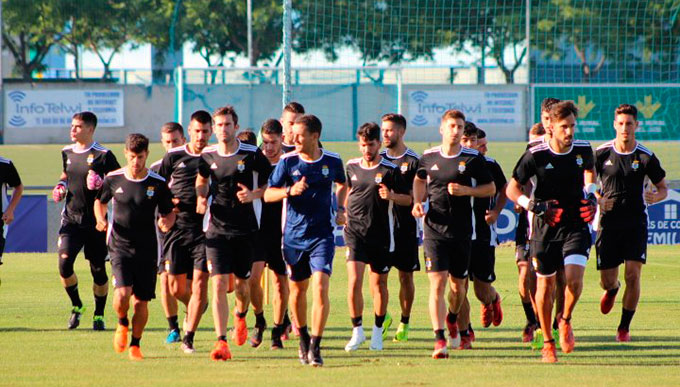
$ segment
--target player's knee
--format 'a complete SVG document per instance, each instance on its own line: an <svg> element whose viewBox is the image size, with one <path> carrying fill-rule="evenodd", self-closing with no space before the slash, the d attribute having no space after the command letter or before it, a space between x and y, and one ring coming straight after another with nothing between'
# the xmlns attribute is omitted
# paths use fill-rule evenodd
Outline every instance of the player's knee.
<svg viewBox="0 0 680 387"><path fill-rule="evenodd" d="M634 286L638 284L640 279L640 272L638 271L626 271L625 276L626 287Z"/></svg>
<svg viewBox="0 0 680 387"><path fill-rule="evenodd" d="M102 286L107 284L108 278L104 264L98 265L100 264L94 264L90 263L90 268L93 279L94 284L98 286Z"/></svg>
<svg viewBox="0 0 680 387"><path fill-rule="evenodd" d="M59 254L59 273L62 278L67 278L71 277L74 273L74 258L70 257L67 253L61 252Z"/></svg>

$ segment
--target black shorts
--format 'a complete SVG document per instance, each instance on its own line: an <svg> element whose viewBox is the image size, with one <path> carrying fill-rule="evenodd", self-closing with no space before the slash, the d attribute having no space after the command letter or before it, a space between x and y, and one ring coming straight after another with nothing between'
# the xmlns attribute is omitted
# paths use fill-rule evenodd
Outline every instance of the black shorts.
<svg viewBox="0 0 680 387"><path fill-rule="evenodd" d="M113 284L115 288L126 287L132 287L132 293L139 301L149 301L155 298L157 263L154 258L157 253L157 249L156 244L136 248L118 249L115 248L111 250L111 260L113 280Z"/></svg>
<svg viewBox="0 0 680 387"><path fill-rule="evenodd" d="M282 251L282 239L280 235L277 237L272 237L258 231L257 241L254 243L253 254L253 262L259 262L264 261L269 268L278 275L286 275L286 267Z"/></svg>
<svg viewBox="0 0 680 387"><path fill-rule="evenodd" d="M597 260L597 269L600 270L616 268L621 264L628 260L646 263L647 245L648 231L646 227L637 227L625 229L616 229L601 227L597 234L595 243Z"/></svg>
<svg viewBox="0 0 680 387"><path fill-rule="evenodd" d="M519 247L520 246L525 247L528 243L529 224L528 217L528 213L526 210L522 210L518 215L518 219L516 231L515 236L515 245Z"/></svg>
<svg viewBox="0 0 680 387"><path fill-rule="evenodd" d="M66 254L70 260L74 260L80 251L84 250L85 258L95 267L104 267L108 252L106 240L106 233L98 231L93 227L84 228L77 225L67 223L62 225L59 231L58 248L58 252L59 256Z"/></svg>
<svg viewBox="0 0 680 387"><path fill-rule="evenodd" d="M468 277L469 269L471 246L471 241L468 239L442 240L432 239L425 239L423 243L425 258L425 264L426 272L435 272L448 271L454 278L464 279Z"/></svg>
<svg viewBox="0 0 680 387"><path fill-rule="evenodd" d="M392 266L403 272L414 272L420 270L420 266L418 244L418 240L415 235L409 236L399 236L398 233L395 237L395 248L391 255L391 261Z"/></svg>
<svg viewBox="0 0 680 387"><path fill-rule="evenodd" d="M489 283L494 282L496 278L495 271L495 246L491 246L489 241L481 241L475 240L471 242L470 275L470 279Z"/></svg>
<svg viewBox="0 0 680 387"><path fill-rule="evenodd" d="M209 231L206 235L206 252L208 260L208 272L212 275L221 275L233 273L237 277L243 279L247 279L251 276L253 249L252 236L248 235L244 236L226 236Z"/></svg>
<svg viewBox="0 0 680 387"><path fill-rule="evenodd" d="M587 228L574 231L568 234L564 240L546 242L538 240L530 240L530 252L532 259L532 264L535 271L539 274L545 276L553 275L560 268L564 266L564 259L571 255L579 255L587 257L588 259L592 243L590 232Z"/></svg>
<svg viewBox="0 0 680 387"><path fill-rule="evenodd" d="M345 241L347 248L346 257L347 261L352 261L361 262L370 266L373 273L382 274L387 274L390 269L390 263L391 255L387 248L379 245L366 243L366 242L349 235L345 233Z"/></svg>
<svg viewBox="0 0 680 387"><path fill-rule="evenodd" d="M6 236L5 234L7 230L4 225L4 224L5 223L0 220L0 258L3 256L6 242Z"/></svg>
<svg viewBox="0 0 680 387"><path fill-rule="evenodd" d="M189 276L194 270L197 270L208 273L206 254L205 237L203 231L197 228L193 229L182 229L177 227L173 227L164 235L163 240L162 254L165 264L165 270L172 275L178 275L185 274Z"/></svg>

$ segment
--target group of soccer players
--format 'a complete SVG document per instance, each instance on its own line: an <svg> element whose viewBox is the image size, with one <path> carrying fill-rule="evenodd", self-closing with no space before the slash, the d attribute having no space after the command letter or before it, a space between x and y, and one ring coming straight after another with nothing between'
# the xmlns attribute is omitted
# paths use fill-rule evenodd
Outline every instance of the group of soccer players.
<svg viewBox="0 0 680 387"><path fill-rule="evenodd" d="M665 173L654 153L635 140L637 109L624 103L613 113L616 138L593 150L587 141L575 139L577 110L573 102L545 99L541 108L542 122L532 127L530 142L507 182L500 165L487 155L487 134L457 110L447 110L440 121L441 145L426 150L421 157L404 143L407 123L403 116L392 113L382 116L380 125L366 122L356 132L360 156L344 164L338 155L321 147L322 122L294 101L285 107L280 119L269 119L261 126L259 148L252 132L239 132L238 115L232 106L191 114L187 143L181 124L168 122L161 127L161 141L167 153L147 169L148 139L140 134L128 134L125 145L126 166L121 168L112 152L93 140L98 118L90 111L74 114L70 133L73 144L62 149L63 172L52 193L54 201L65 201L58 243L59 274L72 306L68 329L78 328L84 311L73 263L82 249L90 265L95 303L93 330L105 330L104 313L109 286L105 262L110 259L113 274L114 308L118 318L113 345L117 353L129 348L130 359L143 359L140 343L148 317L148 302L155 297L156 281L160 276L161 303L168 322L167 343L181 342L182 351L193 354L195 334L210 297L216 340L210 355L213 360L232 359L227 340L230 310L227 293L235 293L231 341L239 346L248 342L247 313L251 304L256 319L249 341L253 347L261 346L267 326L261 280L266 266L273 272L273 324L270 348L279 350L292 331L299 337L299 361L304 364L322 366L321 342L330 310L329 285L335 251L332 221L344 227L348 281L347 303L353 332L344 350L355 351L367 340L363 327L363 277L368 265L374 316L369 349L381 351L393 319L388 313L388 273L393 266L398 270L400 318L394 342L407 342L415 290L413 273L419 270L419 218L423 218L424 265L429 281L429 312L435 338L433 358L448 358L448 349L470 349L475 338L470 321L469 280L481 305L481 324L499 326L503 319L500 294L494 289L495 271L496 221L508 198L514 202L520 217L516 240L520 298L528 321L521 339L538 343L544 362L557 362L555 335L563 352L570 353L576 344L570 322L583 287L583 277L591 246L591 227L597 229L596 254L604 291L599 309L606 315L613 307L619 287L618 266L625 264L625 292L616 341L630 341L629 327L639 299L641 269L646 260L647 226L646 205L666 198ZM15 188L10 204L3 203L2 224L9 224L22 192L21 181L11 161L0 158L0 183ZM180 332L178 303L185 305L186 315ZM312 288L311 320L308 324L307 291ZM214 131L218 144L208 145Z"/></svg>

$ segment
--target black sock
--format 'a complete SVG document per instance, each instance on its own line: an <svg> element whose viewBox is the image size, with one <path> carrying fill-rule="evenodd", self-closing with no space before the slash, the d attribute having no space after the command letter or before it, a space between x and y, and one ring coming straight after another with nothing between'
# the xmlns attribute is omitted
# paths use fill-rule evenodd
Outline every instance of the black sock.
<svg viewBox="0 0 680 387"><path fill-rule="evenodd" d="M628 331L630 326L630 324L635 312L635 310L628 310L624 308L622 308L622 312L620 324L618 328L618 330L624 330Z"/></svg>
<svg viewBox="0 0 680 387"><path fill-rule="evenodd" d="M310 339L310 336L308 332L307 326L303 326L298 328L300 335L300 339L307 343L309 343Z"/></svg>
<svg viewBox="0 0 680 387"><path fill-rule="evenodd" d="M470 334L469 335L469 331L470 330L467 329L459 331L459 334L462 336L468 337Z"/></svg>
<svg viewBox="0 0 680 387"><path fill-rule="evenodd" d="M618 286L614 288L606 291L609 297L613 297L614 296L618 293L619 288Z"/></svg>
<svg viewBox="0 0 680 387"><path fill-rule="evenodd" d="M275 324L273 328L272 329L272 339L279 339L282 334L284 329L284 325Z"/></svg>
<svg viewBox="0 0 680 387"><path fill-rule="evenodd" d="M266 322L263 311L262 313L256 314L255 315L256 321L255 326L258 327L264 327L266 326Z"/></svg>
<svg viewBox="0 0 680 387"><path fill-rule="evenodd" d="M227 341L227 339L225 335L221 335L223 336L218 336L217 340L220 341Z"/></svg>
<svg viewBox="0 0 680 387"><path fill-rule="evenodd" d="M553 339L545 341L543 342L547 344L550 343L554 343L555 341L554 337Z"/></svg>
<svg viewBox="0 0 680 387"><path fill-rule="evenodd" d="M246 310L242 312L239 312L235 315L237 315L237 317L241 318L245 318L247 314L247 310L248 312L247 308Z"/></svg>
<svg viewBox="0 0 680 387"><path fill-rule="evenodd" d="M451 324L455 324L457 320L457 314L449 311L446 318L449 323Z"/></svg>
<svg viewBox="0 0 680 387"><path fill-rule="evenodd" d="M191 331L187 331L185 334L184 339L185 342L188 342L193 343L195 332Z"/></svg>
<svg viewBox="0 0 680 387"><path fill-rule="evenodd" d="M141 337L137 338L133 336L132 337L130 342L130 346L135 346L139 347L140 345Z"/></svg>
<svg viewBox="0 0 680 387"><path fill-rule="evenodd" d="M104 315L105 307L106 307L107 295L101 296L96 296L95 294L95 310L94 315L97 316L102 316Z"/></svg>
<svg viewBox="0 0 680 387"><path fill-rule="evenodd" d="M381 328L383 325L386 315L382 315L382 316L376 314L375 317L375 326Z"/></svg>
<svg viewBox="0 0 680 387"><path fill-rule="evenodd" d="M553 321L552 328L553 329L559 329L559 322L556 316Z"/></svg>
<svg viewBox="0 0 680 387"><path fill-rule="evenodd" d="M314 351L318 351L320 349L320 345L322 338L321 336L311 336L310 343L310 350Z"/></svg>
<svg viewBox="0 0 680 387"><path fill-rule="evenodd" d="M72 306L80 308L83 306L82 302L79 296L78 288L78 284L76 284L71 286L65 287L65 289L71 301L72 305Z"/></svg>
<svg viewBox="0 0 680 387"><path fill-rule="evenodd" d="M285 327L291 325L291 321L289 317L288 310L286 310L284 314L283 323L282 325Z"/></svg>
<svg viewBox="0 0 680 387"><path fill-rule="evenodd" d="M410 318L410 316L403 316L402 314L400 322L403 324L409 324Z"/></svg>
<svg viewBox="0 0 680 387"><path fill-rule="evenodd" d="M531 302L523 302L522 304L527 321L528 324L532 325L536 325L537 323L536 316Z"/></svg>
<svg viewBox="0 0 680 387"><path fill-rule="evenodd" d="M127 327L129 326L129 321L127 317L119 317L118 321L119 325L121 325Z"/></svg>
<svg viewBox="0 0 680 387"><path fill-rule="evenodd" d="M353 327L357 327L362 326L362 317L360 314L359 316L351 318L351 322Z"/></svg>
<svg viewBox="0 0 680 387"><path fill-rule="evenodd" d="M434 331L436 341L437 340L446 340L443 329L439 329Z"/></svg>
<svg viewBox="0 0 680 387"><path fill-rule="evenodd" d="M177 315L173 316L167 317L168 325L170 330L174 330L179 331L178 318L178 316Z"/></svg>

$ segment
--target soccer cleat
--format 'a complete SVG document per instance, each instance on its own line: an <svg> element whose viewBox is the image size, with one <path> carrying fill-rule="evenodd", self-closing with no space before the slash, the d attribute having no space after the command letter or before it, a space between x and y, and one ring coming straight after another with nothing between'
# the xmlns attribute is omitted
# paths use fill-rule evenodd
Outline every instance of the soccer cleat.
<svg viewBox="0 0 680 387"><path fill-rule="evenodd" d="M105 326L104 317L102 316L95 315L93 318L93 330L96 331L105 331Z"/></svg>
<svg viewBox="0 0 680 387"><path fill-rule="evenodd" d="M543 347L541 351L542 357L542 362L547 363L555 363L559 360L557 360L555 343L553 342L547 342L549 343L544 343Z"/></svg>
<svg viewBox="0 0 680 387"><path fill-rule="evenodd" d="M171 344L181 342L181 336L179 330L175 329L172 330L170 330L165 340L166 345L167 344Z"/></svg>
<svg viewBox="0 0 680 387"><path fill-rule="evenodd" d="M435 359L444 359L449 357L447 349L447 345L446 340L436 340L435 343L434 350L432 354L432 358Z"/></svg>
<svg viewBox="0 0 680 387"><path fill-rule="evenodd" d="M503 317L503 312L501 306L501 299L499 294L498 293L495 300L491 305L493 309L493 317L492 322L494 326L498 326L502 323Z"/></svg>
<svg viewBox="0 0 680 387"><path fill-rule="evenodd" d="M570 321L567 321L561 318L559 325L559 339L561 348L563 353L569 353L573 351L575 345L575 341L572 328Z"/></svg>
<svg viewBox="0 0 680 387"><path fill-rule="evenodd" d="M128 327L118 324L114 336L113 345L115 352L120 353L124 352L125 348L127 347L128 333L129 332Z"/></svg>
<svg viewBox="0 0 680 387"><path fill-rule="evenodd" d="M195 350L194 345L192 340L187 339L186 335L180 347L181 350L186 354L191 354L195 353Z"/></svg>
<svg viewBox="0 0 680 387"><path fill-rule="evenodd" d="M481 322L482 326L486 328L490 326L492 324L493 318L493 309L492 304L487 304L489 305L482 304L481 307Z"/></svg>
<svg viewBox="0 0 680 387"><path fill-rule="evenodd" d="M143 360L143 356L141 350L139 346L130 346L129 351L129 359L132 360L137 360L135 361Z"/></svg>
<svg viewBox="0 0 680 387"><path fill-rule="evenodd" d="M409 324L400 323L394 338L393 337L393 342L408 342Z"/></svg>
<svg viewBox="0 0 680 387"><path fill-rule="evenodd" d="M363 326L357 326L359 327L354 327L352 331L352 335L349 341L345 347L345 351L349 352L357 350L362 343L366 340L363 328Z"/></svg>
<svg viewBox="0 0 680 387"><path fill-rule="evenodd" d="M252 330L250 340L250 345L254 348L256 348L260 346L263 340L263 334L266 327L259 326L255 326Z"/></svg>
<svg viewBox="0 0 680 387"><path fill-rule="evenodd" d="M534 339L534 333L536 329L536 325L527 323L527 324L523 330L522 335L522 342L527 343L531 343Z"/></svg>
<svg viewBox="0 0 680 387"><path fill-rule="evenodd" d="M300 339L298 351L298 355L300 363L304 365L308 365L309 364L309 360L308 356L310 343L309 340L305 340L301 337Z"/></svg>
<svg viewBox="0 0 680 387"><path fill-rule="evenodd" d="M608 314L612 309L615 303L617 293L619 288L617 287L611 296L609 293L611 292L605 290L601 297L600 302L600 309L602 314Z"/></svg>
<svg viewBox="0 0 680 387"><path fill-rule="evenodd" d="M533 340L531 343L531 348L534 350L539 350L543 348L544 340L542 330L539 328L537 328L534 333Z"/></svg>
<svg viewBox="0 0 680 387"><path fill-rule="evenodd" d="M79 307L73 306L71 315L69 319L68 326L69 331L78 327L80 323L80 319L82 314L85 310L84 306Z"/></svg>
<svg viewBox="0 0 680 387"><path fill-rule="evenodd" d="M466 336L460 335L460 344L458 348L460 350L465 350L472 349L472 341L470 336L468 335Z"/></svg>
<svg viewBox="0 0 680 387"><path fill-rule="evenodd" d="M223 340L218 340L215 345L214 349L212 350L210 355L211 359L216 361L223 360L223 361L230 360L232 357L229 347L227 342Z"/></svg>
<svg viewBox="0 0 680 387"><path fill-rule="evenodd" d="M451 324L447 320L446 324L449 332L449 343L451 348L453 349L457 349L460 345L460 337L458 328L457 323Z"/></svg>
<svg viewBox="0 0 680 387"><path fill-rule="evenodd" d="M374 326L372 330L371 342L369 348L371 350L375 351L379 351L383 350L383 337L384 327L378 327Z"/></svg>
<svg viewBox="0 0 680 387"><path fill-rule="evenodd" d="M631 340L631 338L628 330L623 329L619 329L617 330L616 341L619 342L630 342Z"/></svg>
<svg viewBox="0 0 680 387"><path fill-rule="evenodd" d="M383 341L387 338L388 334L388 330L391 326L393 322L393 320L390 314L386 312L384 323L383 321L382 330L382 339Z"/></svg>
<svg viewBox="0 0 680 387"><path fill-rule="evenodd" d="M476 339L476 336L474 331L471 325L471 323L468 327L468 332L471 340L473 343Z"/></svg>
<svg viewBox="0 0 680 387"><path fill-rule="evenodd" d="M241 318L236 315L235 316L234 328L232 334L232 339L236 345L240 346L244 344L248 337L247 327L245 317Z"/></svg>
<svg viewBox="0 0 680 387"><path fill-rule="evenodd" d="M324 363L322 358L321 356L321 352L320 347L316 346L318 347L312 348L310 348L308 352L308 363L314 367L322 367Z"/></svg>

